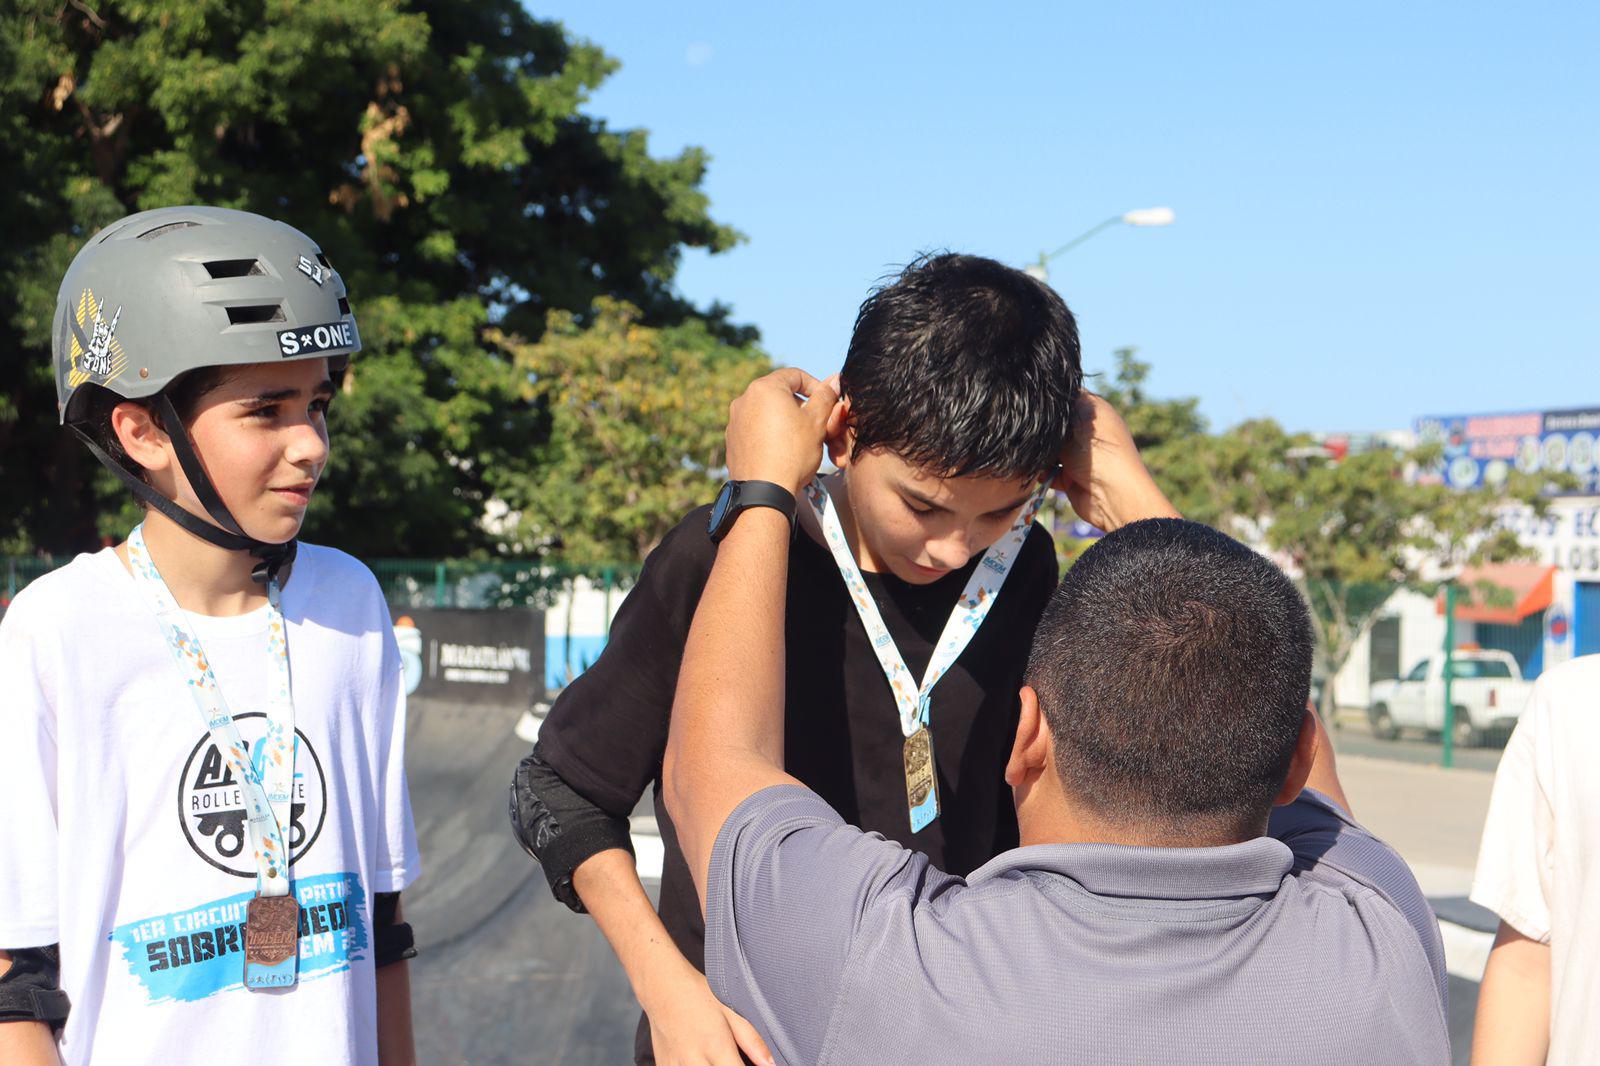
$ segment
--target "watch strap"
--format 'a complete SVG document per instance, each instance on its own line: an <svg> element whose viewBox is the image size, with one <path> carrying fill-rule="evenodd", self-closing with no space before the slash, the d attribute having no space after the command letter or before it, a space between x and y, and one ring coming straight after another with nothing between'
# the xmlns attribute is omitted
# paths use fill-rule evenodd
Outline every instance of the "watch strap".
<svg viewBox="0 0 1600 1066"><path fill-rule="evenodd" d="M724 485L723 492L733 492L733 498L721 516L721 521L708 531L713 542L720 542L732 528L742 510L753 507L770 507L783 513L788 520L792 531L797 521L797 500L793 493L779 485L768 481L750 480L746 481L731 481Z"/></svg>

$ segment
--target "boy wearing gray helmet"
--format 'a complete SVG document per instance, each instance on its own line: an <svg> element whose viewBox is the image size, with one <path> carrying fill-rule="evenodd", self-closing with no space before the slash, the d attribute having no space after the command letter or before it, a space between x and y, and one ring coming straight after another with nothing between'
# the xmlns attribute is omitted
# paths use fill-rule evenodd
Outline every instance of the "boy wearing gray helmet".
<svg viewBox="0 0 1600 1066"><path fill-rule="evenodd" d="M60 417L145 506L146 516L121 544L77 559L20 592L0 624L0 671L9 693L0 710L0 811L0 1061L18 1062L182 1061L196 1048L223 1048L242 1062L405 1063L413 1060L407 967L411 932L399 919L399 894L419 871L403 768L404 687L388 612L372 574L342 552L295 542L329 451L325 414L338 372L361 345L343 282L311 239L288 225L245 212L185 206L135 214L101 230L81 250L61 283L52 344Z"/></svg>

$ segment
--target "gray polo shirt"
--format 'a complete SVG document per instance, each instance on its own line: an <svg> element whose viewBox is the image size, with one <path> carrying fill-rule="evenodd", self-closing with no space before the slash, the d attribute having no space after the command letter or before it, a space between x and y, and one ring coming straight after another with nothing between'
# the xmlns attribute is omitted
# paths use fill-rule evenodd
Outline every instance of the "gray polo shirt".
<svg viewBox="0 0 1600 1066"><path fill-rule="evenodd" d="M733 812L715 842L707 893L706 972L716 995L756 1026L782 1064L1213 1063L1445 1064L1449 1062L1443 954L1436 921L1401 858L1312 791L1274 815L1268 837L1219 848L1171 849L1108 845L1043 845L1010 850L964 879L933 870L923 856L850 826L809 789L779 785L748 798Z"/></svg>

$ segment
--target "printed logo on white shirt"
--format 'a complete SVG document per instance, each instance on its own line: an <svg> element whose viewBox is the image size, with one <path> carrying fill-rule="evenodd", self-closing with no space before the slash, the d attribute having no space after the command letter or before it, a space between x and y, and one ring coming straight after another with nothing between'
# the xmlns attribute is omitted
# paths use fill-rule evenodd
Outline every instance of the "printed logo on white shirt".
<svg viewBox="0 0 1600 1066"><path fill-rule="evenodd" d="M200 728L200 737L185 763L179 782L179 807L184 835L191 847L204 861L237 877L255 879L257 872L248 844L247 815L244 791L208 732ZM326 812L326 783L319 756L303 732L297 729L291 795L291 824L285 835L292 862L297 862L312 848L321 832ZM261 711L234 716L253 762L263 758L267 747L258 743L265 733L269 719Z"/></svg>

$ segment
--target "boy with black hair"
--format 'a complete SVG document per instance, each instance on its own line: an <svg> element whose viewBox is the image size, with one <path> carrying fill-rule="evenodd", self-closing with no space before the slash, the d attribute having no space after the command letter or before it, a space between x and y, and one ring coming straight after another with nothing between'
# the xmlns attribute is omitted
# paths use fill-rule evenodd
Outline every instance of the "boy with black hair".
<svg viewBox="0 0 1600 1066"><path fill-rule="evenodd" d="M783 601L792 541L785 521L765 508L744 512L724 538L686 638L664 763L662 794L705 912L705 968L713 992L752 1023L779 1063L825 1066L865 1063L1166 1063L1312 1062L1443 1066L1450 1061L1443 952L1436 921L1404 861L1350 818L1323 730L1307 702L1314 645L1310 615L1293 583L1266 558L1211 528L1174 518L1140 521L1108 534L1079 558L1043 611L1019 696L1020 712L1006 767L1021 843L964 877L940 871L924 855L854 826L785 768L787 736L820 708L785 703L790 634ZM789 369L758 380L732 406L727 437L730 476L764 481L797 496L812 476L836 397L830 385Z"/></svg>
<svg viewBox="0 0 1600 1066"><path fill-rule="evenodd" d="M788 570L788 700L806 712L787 721L786 766L851 819L962 873L1017 844L1016 820L1004 793L1003 770L1017 719L1016 697L1032 629L1058 576L1053 542L1031 517L1046 488L1064 489L1081 516L1108 530L1139 518L1175 513L1144 468L1121 420L1104 402L1083 393L1075 319L1055 292L1019 271L977 256L939 255L919 260L861 305L840 380L845 401L830 415L828 447L839 472L812 484L803 505L755 482L729 482L713 508L693 511L658 546L614 621L605 653L559 697L512 786L512 819L521 842L540 861L557 899L593 915L619 956L644 1010L635 1047L638 1062L767 1060L767 1050L747 1023L714 999L701 972L704 930L692 880L661 796L660 772L673 693L689 624L717 553L716 540L745 509L777 506L799 525ZM646 788L653 788L666 851L658 917L639 882L628 833L628 817Z"/></svg>

